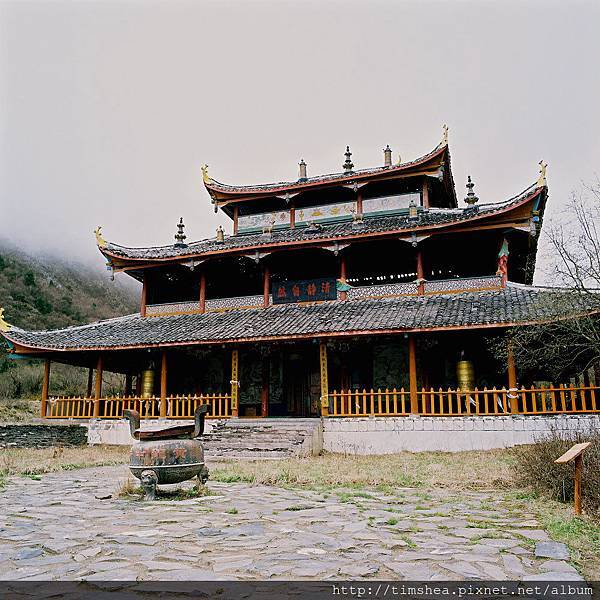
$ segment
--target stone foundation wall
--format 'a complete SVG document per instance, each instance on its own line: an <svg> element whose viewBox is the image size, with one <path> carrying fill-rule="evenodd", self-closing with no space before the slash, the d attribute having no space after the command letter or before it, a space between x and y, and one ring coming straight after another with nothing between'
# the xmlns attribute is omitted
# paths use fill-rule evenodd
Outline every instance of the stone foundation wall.
<svg viewBox="0 0 600 600"><path fill-rule="evenodd" d="M79 425L60 425L26 424L9 424L7 425L0 425L0 447L33 447L68 446L79 446L86 445L87 441L87 429L85 424Z"/></svg>
<svg viewBox="0 0 600 600"><path fill-rule="evenodd" d="M554 429L563 431L600 432L600 415L560 415L555 416L443 417L327 418L323 420L324 450L329 452L359 454L388 454L403 451L417 452L422 451L452 451L481 450L510 447L516 445L533 443L544 434Z"/></svg>
<svg viewBox="0 0 600 600"><path fill-rule="evenodd" d="M87 433L87 443L91 445L105 444L108 445L131 445L134 441L130 434L129 421L120 419L111 420L99 419L90 419L88 424ZM176 420L168 419L166 420L143 420L141 423L141 429L179 425L189 425L193 422L190 420ZM205 423L205 432L210 432L214 422L208 419Z"/></svg>

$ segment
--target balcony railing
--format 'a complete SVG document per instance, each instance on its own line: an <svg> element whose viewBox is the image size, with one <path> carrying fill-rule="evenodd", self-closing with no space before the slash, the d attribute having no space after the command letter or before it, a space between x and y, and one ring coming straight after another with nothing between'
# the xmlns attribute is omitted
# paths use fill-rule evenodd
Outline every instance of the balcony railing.
<svg viewBox="0 0 600 600"><path fill-rule="evenodd" d="M596 413L600 413L600 387L596 386L583 387L560 385L535 388L522 387L518 389L476 388L472 390L423 388L417 392L417 414L424 416L485 416ZM330 415L344 417L387 416L405 416L411 413L410 391L401 389L353 390L334 391L330 393Z"/></svg>
<svg viewBox="0 0 600 600"><path fill-rule="evenodd" d="M559 385L555 386L509 389L488 388L468 390L423 388L416 393L418 415L441 417L529 415L577 414L600 413L600 386L573 386ZM113 419L123 418L123 410L130 409L137 410L143 419L156 419L160 417L160 398L120 397L105 397L98 400L82 397L56 397L48 399L45 417L51 419L88 419L92 418ZM409 389L333 390L329 395L329 417L398 417L411 415L411 398ZM210 408L207 418L230 418L232 414L232 398L230 394L174 395L166 397L166 419L192 419L197 405L208 404Z"/></svg>
<svg viewBox="0 0 600 600"><path fill-rule="evenodd" d="M122 397L106 397L98 399L81 397L58 397L48 398L46 412L42 417L53 419L87 419L91 418L114 419L122 419L124 410L135 410L139 412L142 419L156 419L160 417L160 398ZM192 419L198 405L209 404L208 419L227 418L231 416L231 396L227 394L220 394L216 393L197 396L167 396L166 401L166 418L173 419Z"/></svg>

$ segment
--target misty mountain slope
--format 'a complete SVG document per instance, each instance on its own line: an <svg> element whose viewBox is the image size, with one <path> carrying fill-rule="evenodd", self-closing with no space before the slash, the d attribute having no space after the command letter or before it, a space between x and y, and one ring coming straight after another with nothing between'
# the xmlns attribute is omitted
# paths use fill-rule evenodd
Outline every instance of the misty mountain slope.
<svg viewBox="0 0 600 600"><path fill-rule="evenodd" d="M5 308L4 318L10 323L28 329L51 329L86 323L133 312L139 308L139 292L134 284L121 280L111 281L99 258L97 268L87 265L70 262L54 257L32 256L0 242L0 306Z"/></svg>

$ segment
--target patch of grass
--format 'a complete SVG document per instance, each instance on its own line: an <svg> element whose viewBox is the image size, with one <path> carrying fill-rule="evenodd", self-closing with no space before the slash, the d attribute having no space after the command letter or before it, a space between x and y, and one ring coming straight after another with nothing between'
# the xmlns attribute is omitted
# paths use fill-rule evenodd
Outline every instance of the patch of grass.
<svg viewBox="0 0 600 600"><path fill-rule="evenodd" d="M393 526L398 524L399 520L400 519L394 518L389 518L385 523L386 525Z"/></svg>
<svg viewBox="0 0 600 600"><path fill-rule="evenodd" d="M294 512L312 509L316 507L309 505L293 505L283 509L286 511L290 511Z"/></svg>
<svg viewBox="0 0 600 600"><path fill-rule="evenodd" d="M476 544L482 540L487 539L504 539L506 537L495 531L490 532L486 532L485 534L477 535L469 539L468 542L470 544Z"/></svg>
<svg viewBox="0 0 600 600"><path fill-rule="evenodd" d="M356 498L369 499L377 499L373 496L365 492L361 491L340 491L336 493L340 502L344 503L351 502Z"/></svg>
<svg viewBox="0 0 600 600"><path fill-rule="evenodd" d="M58 446L45 448L8 448L0 449L0 480L5 484L8 476L16 475L27 476L33 479L44 473L60 471L67 471L88 467L126 464L129 456L129 446L99 446L65 447Z"/></svg>
<svg viewBox="0 0 600 600"><path fill-rule="evenodd" d="M211 472L211 480L229 483L240 482L256 484L311 489L322 491L338 488L349 489L377 490L390 494L395 493L398 488L424 488L452 490L458 493L473 489L502 489L512 486L512 474L511 467L514 460L510 452L502 450L448 453L438 452L411 453L405 452L396 454L373 456L326 454L317 457L291 458L275 462L258 460L242 461L225 460L220 462L218 467ZM431 498L431 494L423 490L421 499L428 502Z"/></svg>
<svg viewBox="0 0 600 600"><path fill-rule="evenodd" d="M568 544L571 554L571 560L589 581L596 581L600 579L600 521L589 516L574 516L572 507L558 502L543 499L536 502L533 506L540 524L554 540Z"/></svg>
<svg viewBox="0 0 600 600"><path fill-rule="evenodd" d="M238 509L237 509L234 507L233 507L226 510L225 513L235 515L239 513Z"/></svg>
<svg viewBox="0 0 600 600"><path fill-rule="evenodd" d="M418 504L416 505L415 506L415 510L423 511L424 510L429 510L428 507Z"/></svg>
<svg viewBox="0 0 600 600"><path fill-rule="evenodd" d="M409 548L413 549L417 548L417 544L407 535L402 533L403 534L397 534L399 538L405 542L407 544Z"/></svg>
<svg viewBox="0 0 600 600"><path fill-rule="evenodd" d="M173 490L163 490L158 488L156 496L156 501L175 501L186 500L215 495L215 493L206 486L194 485L190 487L183 487ZM144 490L135 479L130 476L120 486L116 494L117 498L140 500L144 494ZM200 508L206 512L212 512L212 509L206 510L204 506Z"/></svg>

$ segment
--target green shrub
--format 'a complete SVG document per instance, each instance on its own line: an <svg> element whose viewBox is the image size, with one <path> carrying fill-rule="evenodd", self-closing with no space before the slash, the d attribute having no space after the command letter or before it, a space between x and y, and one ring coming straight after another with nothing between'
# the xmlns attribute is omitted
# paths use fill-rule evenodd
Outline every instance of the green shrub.
<svg viewBox="0 0 600 600"><path fill-rule="evenodd" d="M600 515L600 431L588 433L558 431L554 430L542 437L536 444L514 448L516 459L514 466L517 482L551 498L563 502L572 502L574 495L574 463L562 464L555 464L554 461L563 454L575 443L592 442L584 453L582 477L582 504L584 512L594 515Z"/></svg>

